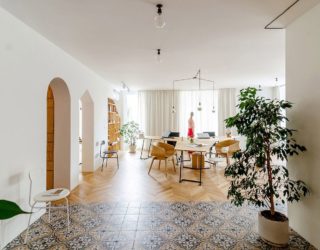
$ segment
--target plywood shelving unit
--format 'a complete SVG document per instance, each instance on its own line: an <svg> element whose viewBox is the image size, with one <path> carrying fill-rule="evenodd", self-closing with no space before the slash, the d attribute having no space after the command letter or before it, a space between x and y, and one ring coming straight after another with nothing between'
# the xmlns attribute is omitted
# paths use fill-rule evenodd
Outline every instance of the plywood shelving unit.
<svg viewBox="0 0 320 250"><path fill-rule="evenodd" d="M118 113L116 105L112 99L108 98L108 136L109 150L120 150L120 131L121 121L119 113Z"/></svg>

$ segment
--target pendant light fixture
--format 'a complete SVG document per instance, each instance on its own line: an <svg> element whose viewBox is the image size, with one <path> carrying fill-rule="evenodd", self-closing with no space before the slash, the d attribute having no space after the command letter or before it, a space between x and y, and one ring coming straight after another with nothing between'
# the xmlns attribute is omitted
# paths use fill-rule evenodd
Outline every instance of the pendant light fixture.
<svg viewBox="0 0 320 250"><path fill-rule="evenodd" d="M166 23L164 20L162 11L163 5L161 4L157 4L156 6L157 8L157 12L154 18L155 22L155 24L156 28L160 28L158 29L165 28L163 27L167 24Z"/></svg>
<svg viewBox="0 0 320 250"><path fill-rule="evenodd" d="M214 83L212 83L213 89L213 104L212 113L213 113L217 112L215 111L214 98Z"/></svg>
<svg viewBox="0 0 320 250"><path fill-rule="evenodd" d="M175 104L175 84L174 86L175 82L174 80L173 82L173 86L172 97L173 95L172 102L172 114L175 114L176 113Z"/></svg>
<svg viewBox="0 0 320 250"><path fill-rule="evenodd" d="M156 58L157 62L160 63L162 62L161 53L161 49L157 49Z"/></svg>
<svg viewBox="0 0 320 250"><path fill-rule="evenodd" d="M198 82L199 91L198 89L199 93L199 101L197 110L200 111L202 111L201 95L201 75L200 68L197 74L199 78L198 77L199 83Z"/></svg>

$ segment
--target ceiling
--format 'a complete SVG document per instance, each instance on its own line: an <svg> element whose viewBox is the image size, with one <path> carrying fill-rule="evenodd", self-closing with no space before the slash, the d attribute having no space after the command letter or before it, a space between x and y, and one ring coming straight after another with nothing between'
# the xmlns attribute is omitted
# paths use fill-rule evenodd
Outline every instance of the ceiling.
<svg viewBox="0 0 320 250"><path fill-rule="evenodd" d="M265 30L264 26L291 4L295 0L158 0L164 4L163 12L167 24L164 29L156 29L153 20L156 10L155 5L159 1L147 0L0 0L0 5L48 39L111 83L121 88L123 81L132 89L167 89L172 87L172 80L194 76L200 67L203 77L215 81L217 87L242 87L248 85L274 85L276 76L281 84L285 82L285 30ZM315 5L319 3L319 0L301 0L289 12L273 25L284 27L293 20ZM157 48L162 48L162 62L158 63L155 58ZM191 82L177 87L186 88L197 86L195 82Z"/></svg>

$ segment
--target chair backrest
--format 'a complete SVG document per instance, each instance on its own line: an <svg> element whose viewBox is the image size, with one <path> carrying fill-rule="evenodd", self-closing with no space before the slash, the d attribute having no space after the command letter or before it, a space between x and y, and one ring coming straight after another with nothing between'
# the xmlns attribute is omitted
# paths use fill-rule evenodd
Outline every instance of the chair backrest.
<svg viewBox="0 0 320 250"><path fill-rule="evenodd" d="M150 156L161 157L165 157L166 153L165 155L165 149L161 147L154 145L152 145L150 154L152 155Z"/></svg>
<svg viewBox="0 0 320 250"><path fill-rule="evenodd" d="M171 131L169 135L169 137L180 137L180 132L173 132Z"/></svg>
<svg viewBox="0 0 320 250"><path fill-rule="evenodd" d="M215 147L216 153L224 153L231 154L231 155L236 152L240 150L239 144L240 142L236 140L231 139L227 139L219 142L215 144ZM228 147L228 151L226 152L222 152L222 149Z"/></svg>
<svg viewBox="0 0 320 250"><path fill-rule="evenodd" d="M205 133L209 134L210 137L215 137L215 132L213 131L211 132L202 132Z"/></svg>
<svg viewBox="0 0 320 250"><path fill-rule="evenodd" d="M162 148L166 150L164 151L174 151L174 146L169 144L170 143L158 142L156 144L157 146Z"/></svg>
<svg viewBox="0 0 320 250"><path fill-rule="evenodd" d="M105 156L101 153L103 153L102 148L105 144L105 142L103 139L100 144L100 158L103 158Z"/></svg>
<svg viewBox="0 0 320 250"><path fill-rule="evenodd" d="M170 132L169 137L180 137L180 132ZM174 141L168 141L167 143L175 147L176 146L176 142Z"/></svg>

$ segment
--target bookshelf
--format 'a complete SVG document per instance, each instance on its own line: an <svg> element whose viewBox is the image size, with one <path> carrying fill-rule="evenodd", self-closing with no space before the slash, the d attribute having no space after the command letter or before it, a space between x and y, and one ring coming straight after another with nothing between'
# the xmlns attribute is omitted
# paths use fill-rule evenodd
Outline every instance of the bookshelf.
<svg viewBox="0 0 320 250"><path fill-rule="evenodd" d="M111 150L120 150L120 131L121 121L120 116L117 110L116 104L115 103L112 99L108 98L108 141L109 145L108 149Z"/></svg>

